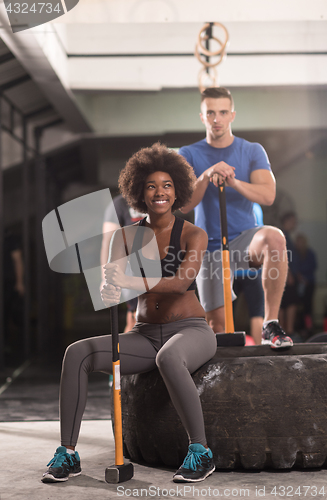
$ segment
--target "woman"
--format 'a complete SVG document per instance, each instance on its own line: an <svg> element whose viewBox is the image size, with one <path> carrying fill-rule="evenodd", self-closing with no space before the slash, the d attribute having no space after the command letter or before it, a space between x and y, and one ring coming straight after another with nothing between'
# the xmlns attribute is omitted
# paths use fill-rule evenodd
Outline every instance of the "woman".
<svg viewBox="0 0 327 500"><path fill-rule="evenodd" d="M112 239L110 263L105 266L106 284L101 291L102 299L108 307L119 302L121 288L129 288L144 291L138 298L137 322L132 330L119 337L121 374L132 374L150 371L157 366L189 438L189 451L182 465L172 478L176 482L195 482L203 480L215 470L212 453L207 445L200 399L191 374L215 355L217 339L205 320L205 313L195 294L195 278L199 270L203 255L207 247L207 235L203 230L173 215L173 211L183 206L191 197L195 178L192 169L181 156L158 143L138 152L128 161L119 178L120 190L130 206L148 215L139 224L117 231ZM81 474L80 459L75 447L86 402L87 382L89 373L96 371L111 373L110 358L111 336L102 336L79 341L68 347L64 358L60 392L61 432L62 446L58 448L48 470L43 477L43 482L66 481L69 476ZM150 228L154 232L161 261L162 277L147 276L147 249L142 256L144 271L140 277L125 276L122 263L126 254L134 253L136 242L142 244L145 237L140 227Z"/></svg>

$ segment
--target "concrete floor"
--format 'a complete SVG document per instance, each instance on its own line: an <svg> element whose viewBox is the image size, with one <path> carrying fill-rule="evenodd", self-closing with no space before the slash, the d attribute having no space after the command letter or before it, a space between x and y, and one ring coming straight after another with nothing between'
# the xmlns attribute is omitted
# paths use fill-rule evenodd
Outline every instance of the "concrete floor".
<svg viewBox="0 0 327 500"><path fill-rule="evenodd" d="M0 500L14 499L25 500L88 500L126 498L152 498L156 499L173 498L198 499L217 498L221 499L240 498L254 499L259 498L276 500L283 497L299 499L312 498L323 499L327 498L327 469L315 470L311 469L303 470L280 471L276 470L254 471L244 470L215 472L203 482L194 485L173 483L172 479L175 469L134 464L134 476L132 480L118 485L105 483L105 468L114 463L114 442L110 417L110 398L108 388L108 377L100 373L89 381L89 395L77 449L81 457L82 474L63 483L57 484L42 484L41 477L59 444L58 397L61 362L53 360L52 364L45 360L25 364L16 372L17 377L12 376L12 382L3 384L0 389ZM0 381L6 380L7 374L1 373Z"/></svg>
<svg viewBox="0 0 327 500"><path fill-rule="evenodd" d="M105 468L114 463L114 442L110 420L83 420L78 448L81 457L82 475L60 484L42 484L41 477L59 442L59 421L0 422L1 448L1 474L0 499L39 500L66 500L71 499L88 500L126 498L153 498L157 499L168 498L200 499L215 498L223 499L236 498L261 498L275 500L282 497L323 499L327 497L327 470L257 471L244 471L216 472L203 482L195 485L185 484L176 484L172 482L173 469L134 464L134 476L130 481L116 485L106 483L104 477Z"/></svg>

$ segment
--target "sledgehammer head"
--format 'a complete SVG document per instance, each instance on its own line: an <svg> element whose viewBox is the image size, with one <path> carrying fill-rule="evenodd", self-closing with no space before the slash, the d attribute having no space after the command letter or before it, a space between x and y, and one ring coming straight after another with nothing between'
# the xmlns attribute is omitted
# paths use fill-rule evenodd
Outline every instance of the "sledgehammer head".
<svg viewBox="0 0 327 500"><path fill-rule="evenodd" d="M246 339L246 335L245 332L236 332L232 333L217 333L216 335L217 345L218 347L227 346L245 346Z"/></svg>
<svg viewBox="0 0 327 500"><path fill-rule="evenodd" d="M105 473L105 480L107 483L114 484L125 482L133 478L134 472L133 464L131 463L120 465L113 465L106 468Z"/></svg>

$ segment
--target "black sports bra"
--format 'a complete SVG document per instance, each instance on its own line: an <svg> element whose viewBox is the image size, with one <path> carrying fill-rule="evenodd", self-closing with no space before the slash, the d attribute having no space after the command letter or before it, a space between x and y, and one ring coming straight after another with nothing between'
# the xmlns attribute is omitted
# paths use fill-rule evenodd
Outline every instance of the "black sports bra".
<svg viewBox="0 0 327 500"><path fill-rule="evenodd" d="M183 260L186 252L181 250L180 241L182 231L184 223L184 220L178 217L175 217L175 221L171 233L170 241L167 254L161 261L161 265L162 277L171 277L175 275L179 266ZM157 265L153 265L153 260L145 258L142 254L141 260L146 266L146 276L151 277L156 277L158 268ZM133 243L131 257L135 255L137 251L139 254L142 247L143 231L137 231ZM130 263L133 274L137 276L141 274L144 278L144 270L138 264L138 259L131 258ZM196 282L193 281L187 290L196 290ZM145 227L146 217L139 222L139 226Z"/></svg>

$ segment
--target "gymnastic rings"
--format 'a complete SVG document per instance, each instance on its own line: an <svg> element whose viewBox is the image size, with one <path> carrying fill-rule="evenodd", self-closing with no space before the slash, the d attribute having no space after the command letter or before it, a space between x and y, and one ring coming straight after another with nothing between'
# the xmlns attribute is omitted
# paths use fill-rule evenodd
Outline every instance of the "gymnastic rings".
<svg viewBox="0 0 327 500"><path fill-rule="evenodd" d="M226 50L229 40L229 35L225 26L217 22L215 23L206 23L199 33L195 50L195 56L204 67L199 74L199 87L201 91L208 86L204 82L205 78L209 79L210 86L217 86L217 74L215 67L220 64L226 55ZM224 42L219 38L212 36L208 37L207 31L209 28L215 26L222 29L224 33ZM209 40L213 40L219 45L219 49L215 51L211 51L204 46L203 43ZM218 57L218 59L212 62L207 59L213 57Z"/></svg>
<svg viewBox="0 0 327 500"><path fill-rule="evenodd" d="M205 56L205 55L200 53L198 47L198 45L196 45L195 50L195 55L200 62L207 68L214 67L218 65L223 59L225 55L225 51L218 53L220 54L215 53L211 53L211 57L219 56L219 59L216 61L211 63L200 58ZM222 42L217 38L212 36L211 40L215 40L216 41L222 46Z"/></svg>
<svg viewBox="0 0 327 500"><path fill-rule="evenodd" d="M205 56L210 57L217 56L221 54L223 56L226 48L229 41L229 36L228 32L226 28L223 24L216 22L214 23L206 23L199 33L197 42L197 46L199 53ZM209 39L213 39L219 43L220 49L216 51L210 51L202 45L202 41L207 41L209 36L205 33L211 26L215 26L220 28L224 31L225 37L225 41L223 44L217 37L212 37Z"/></svg>

